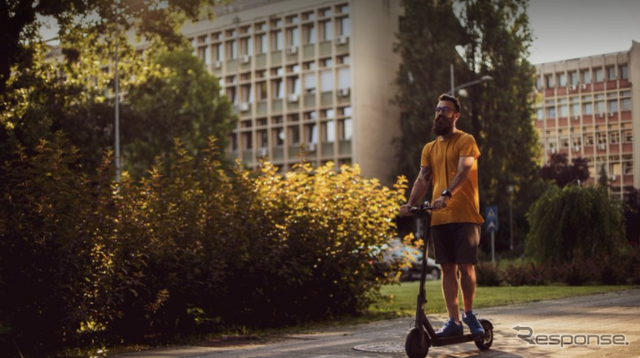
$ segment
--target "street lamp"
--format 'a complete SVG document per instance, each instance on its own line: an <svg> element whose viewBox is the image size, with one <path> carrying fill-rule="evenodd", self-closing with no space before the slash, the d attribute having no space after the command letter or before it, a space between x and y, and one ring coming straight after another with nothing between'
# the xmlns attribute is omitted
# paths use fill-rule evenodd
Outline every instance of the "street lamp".
<svg viewBox="0 0 640 358"><path fill-rule="evenodd" d="M455 97L455 92L461 89L469 87L474 85L493 80L494 79L490 76L486 75L477 80L466 83L463 84L458 86L454 86L454 68L453 64L450 64L451 87L451 95Z"/></svg>
<svg viewBox="0 0 640 358"><path fill-rule="evenodd" d="M509 196L509 217L510 223L509 227L510 235L510 251L513 251L514 247L513 240L513 224L512 205L514 190L514 186L510 184L507 188L507 189Z"/></svg>

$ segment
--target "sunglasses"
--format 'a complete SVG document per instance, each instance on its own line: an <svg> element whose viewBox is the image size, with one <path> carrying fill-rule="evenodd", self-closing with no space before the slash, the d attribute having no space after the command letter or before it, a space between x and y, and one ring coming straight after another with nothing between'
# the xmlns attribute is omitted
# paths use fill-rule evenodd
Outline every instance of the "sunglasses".
<svg viewBox="0 0 640 358"><path fill-rule="evenodd" d="M451 108L447 107L436 107L435 110L436 114L440 113L441 112L447 115L450 113L457 113L457 111Z"/></svg>

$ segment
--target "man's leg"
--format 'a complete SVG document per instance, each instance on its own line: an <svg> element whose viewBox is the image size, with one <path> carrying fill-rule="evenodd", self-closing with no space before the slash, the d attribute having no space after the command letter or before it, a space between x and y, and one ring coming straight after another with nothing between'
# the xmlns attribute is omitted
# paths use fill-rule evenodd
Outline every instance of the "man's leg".
<svg viewBox="0 0 640 358"><path fill-rule="evenodd" d="M460 322L459 306L458 299L458 280L457 275L458 265L454 263L441 263L442 273L442 289L446 304L449 315L449 317L454 319L456 323Z"/></svg>
<svg viewBox="0 0 640 358"><path fill-rule="evenodd" d="M460 264L459 267L461 275L460 280L460 284L463 296L464 306L464 311L469 312L473 311L473 304L475 293L476 285L476 281L475 266L472 264Z"/></svg>

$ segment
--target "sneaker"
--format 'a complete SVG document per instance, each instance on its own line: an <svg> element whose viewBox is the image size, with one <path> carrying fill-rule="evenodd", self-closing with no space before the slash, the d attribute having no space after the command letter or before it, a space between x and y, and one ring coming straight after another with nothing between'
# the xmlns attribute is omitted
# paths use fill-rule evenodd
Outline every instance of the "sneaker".
<svg viewBox="0 0 640 358"><path fill-rule="evenodd" d="M450 317L450 320L446 322L442 328L440 330L436 331L436 336L439 337L447 337L454 336L463 335L463 327L462 323L460 323L456 324L454 319Z"/></svg>
<svg viewBox="0 0 640 358"><path fill-rule="evenodd" d="M473 336L480 336L484 335L485 332L481 324L474 313L470 311L470 312L463 313L463 316L462 321L469 327L470 331Z"/></svg>

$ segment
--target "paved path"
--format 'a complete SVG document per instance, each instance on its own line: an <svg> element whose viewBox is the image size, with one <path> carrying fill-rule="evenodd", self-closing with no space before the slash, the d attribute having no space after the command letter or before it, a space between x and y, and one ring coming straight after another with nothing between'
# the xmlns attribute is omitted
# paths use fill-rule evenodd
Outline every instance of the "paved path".
<svg viewBox="0 0 640 358"><path fill-rule="evenodd" d="M640 358L640 289L620 292L509 306L480 310L479 316L491 320L494 326L494 343L490 350L481 353L473 343L444 347L431 347L428 357L499 357L504 358L531 357L628 358ZM272 340L265 344L259 341L249 344L218 347L194 346L172 348L120 355L119 358L193 358L197 357L228 358L234 357L251 358L396 358L405 357L402 346L412 319L404 318L366 324L327 329L313 334L290 335ZM518 332L511 328L518 326L533 328L535 336L558 334L605 335L625 334L625 344L616 346L574 345L562 348L557 345L551 346L531 345L517 337ZM380 353L354 350L354 346L377 344L396 353ZM428 316L436 328L444 322L445 315ZM577 338L575 343L583 343L584 338ZM591 338L592 343L597 338Z"/></svg>

